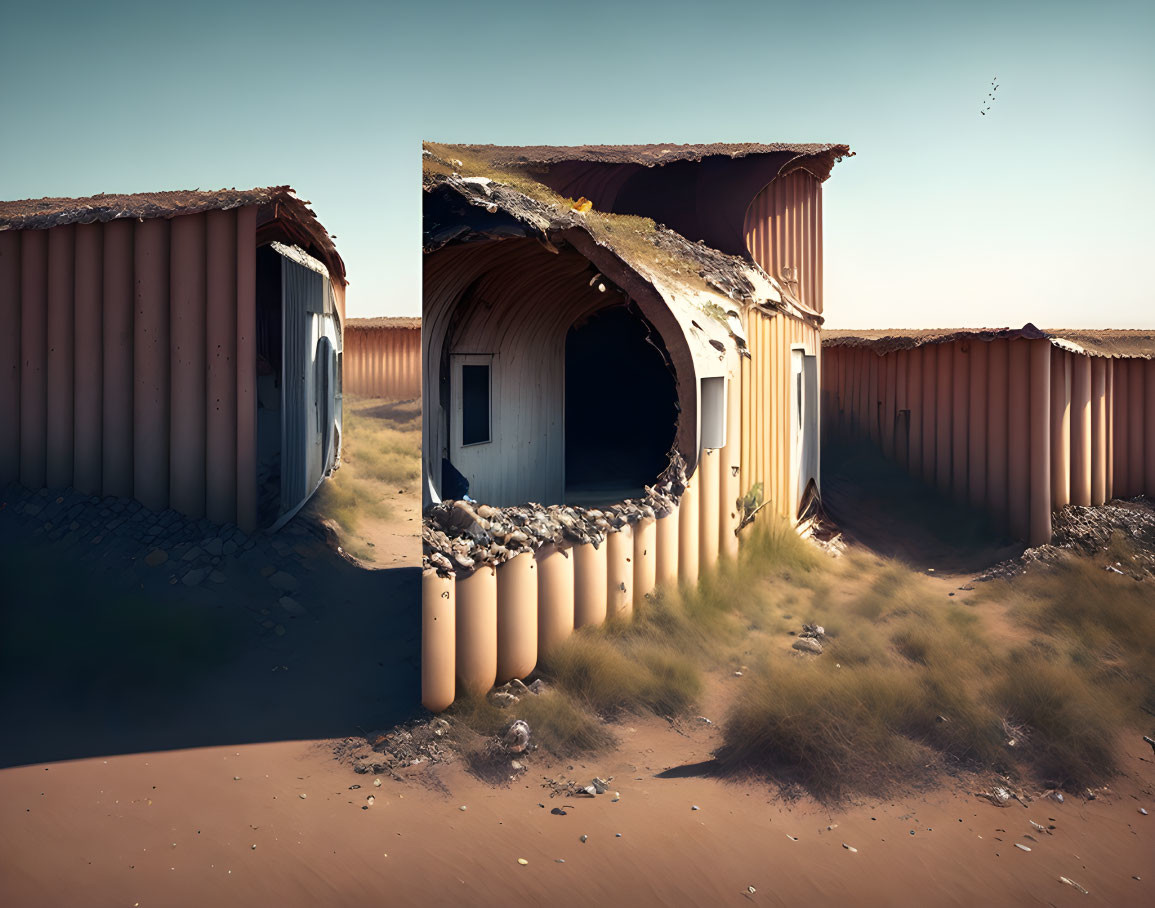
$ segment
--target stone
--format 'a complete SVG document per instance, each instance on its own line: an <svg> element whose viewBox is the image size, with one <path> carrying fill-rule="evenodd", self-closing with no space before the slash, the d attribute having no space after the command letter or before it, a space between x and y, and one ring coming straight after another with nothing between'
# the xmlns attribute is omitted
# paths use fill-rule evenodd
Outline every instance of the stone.
<svg viewBox="0 0 1155 908"><path fill-rule="evenodd" d="M185 552L181 559L185 561L194 561L203 555L203 551L198 547L194 546Z"/></svg>
<svg viewBox="0 0 1155 908"><path fill-rule="evenodd" d="M819 655L822 653L822 645L816 639L809 637L799 637L793 641L792 648L797 651Z"/></svg>
<svg viewBox="0 0 1155 908"><path fill-rule="evenodd" d="M203 569L192 569L183 576L182 581L186 586L194 586L200 584L205 578L207 572Z"/></svg>
<svg viewBox="0 0 1155 908"><path fill-rule="evenodd" d="M163 549L155 548L146 556L145 561L149 566L155 567L165 563L168 559L168 554Z"/></svg>
<svg viewBox="0 0 1155 908"><path fill-rule="evenodd" d="M221 539L217 538L212 538L205 542L203 546L204 550L211 556L219 556L223 550L223 543Z"/></svg>
<svg viewBox="0 0 1155 908"><path fill-rule="evenodd" d="M230 539L225 541L222 545L222 555L231 555L236 552L238 548L237 543Z"/></svg>
<svg viewBox="0 0 1155 908"><path fill-rule="evenodd" d="M292 575L283 571L277 571L268 578L270 584L276 589L288 592L298 589L299 584L296 578Z"/></svg>
<svg viewBox="0 0 1155 908"><path fill-rule="evenodd" d="M307 610L294 599L288 596L283 596L279 599L279 603L284 610L295 617L300 617L307 614Z"/></svg>
<svg viewBox="0 0 1155 908"><path fill-rule="evenodd" d="M214 570L210 573L209 578L213 583L222 584L226 582L227 578L225 574L218 570Z"/></svg>

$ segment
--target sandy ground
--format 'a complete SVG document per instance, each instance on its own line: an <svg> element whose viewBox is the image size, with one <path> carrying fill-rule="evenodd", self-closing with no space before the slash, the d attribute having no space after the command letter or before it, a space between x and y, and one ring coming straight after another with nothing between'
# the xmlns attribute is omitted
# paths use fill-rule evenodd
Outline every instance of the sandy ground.
<svg viewBox="0 0 1155 908"><path fill-rule="evenodd" d="M67 551L45 553L0 514L0 536L9 568L34 566L34 582L4 575L0 617L38 647L36 659L0 668L0 904L17 908L79 904L98 906L588 905L1145 905L1155 903L1155 816L1155 765L1138 733L1124 739L1124 774L1093 800L1040 798L1001 809L972 795L997 781L958 776L929 791L829 805L784 796L763 781L718 779L708 767L720 733L713 723L638 718L613 726L620 746L599 757L570 762L530 754L523 774L497 786L470 775L463 762L418 766L380 784L333 757L333 740L416 716L416 570L366 570L318 544L302 562L294 598L305 610L276 635L257 606L277 607L257 552L222 565L231 581L212 590L175 588L144 566L72 562ZM1005 545L977 551L962 515L913 545L910 534L853 491L856 483L830 475L831 506L854 544L889 554L897 547L913 566L934 576L943 594L966 597L970 570L1008 554ZM211 662L185 642L100 632L128 589L157 607L204 618L194 629L213 642ZM718 720L744 679L726 672L710 677L700 713ZM611 777L611 793L590 799L555 796L551 780L587 781ZM60 671L95 649L81 676ZM40 623L11 624L13 613Z"/></svg>
<svg viewBox="0 0 1155 908"><path fill-rule="evenodd" d="M620 728L621 748L601 759L568 764L528 758L526 775L505 786L484 785L456 763L416 770L405 782L384 777L381 787L334 760L326 743L284 742L151 753L13 768L0 773L0 872L9 906L106 905L510 905L649 905L800 904L823 905L1146 905L1155 897L1155 817L1139 814L1140 806L1155 812L1155 764L1136 747L1127 748L1127 775L1095 799L1038 800L1002 808L952 789L828 808L808 800L784 801L762 783L724 781L695 773L717 742L714 726L677 727L649 718ZM591 779L613 777L611 792L593 799L551 798L545 778ZM1030 821L1055 828L1049 836L1034 829ZM1062 876L1080 884L1089 896L1060 881Z"/></svg>

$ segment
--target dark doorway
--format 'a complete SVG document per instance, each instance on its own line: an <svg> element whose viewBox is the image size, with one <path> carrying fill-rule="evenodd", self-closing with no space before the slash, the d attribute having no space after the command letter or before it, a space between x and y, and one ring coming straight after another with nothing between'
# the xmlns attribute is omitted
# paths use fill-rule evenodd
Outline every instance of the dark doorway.
<svg viewBox="0 0 1155 908"><path fill-rule="evenodd" d="M572 326L567 334L565 372L566 503L586 505L608 504L637 495L664 470L675 435L678 410L675 379L661 338L633 306L616 306L600 310Z"/></svg>

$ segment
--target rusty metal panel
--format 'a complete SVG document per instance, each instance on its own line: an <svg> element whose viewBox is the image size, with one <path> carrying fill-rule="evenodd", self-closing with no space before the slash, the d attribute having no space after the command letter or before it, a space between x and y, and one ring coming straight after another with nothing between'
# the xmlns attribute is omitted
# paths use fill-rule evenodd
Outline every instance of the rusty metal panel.
<svg viewBox="0 0 1155 908"><path fill-rule="evenodd" d="M46 420L46 483L49 487L60 488L71 486L73 481L74 413L74 351L75 227L68 225L48 232L46 388L47 415Z"/></svg>
<svg viewBox="0 0 1155 908"><path fill-rule="evenodd" d="M75 250L76 255L74 305L75 320L74 419L74 486L77 490L92 495L102 494L103 355L102 341L103 285L103 228L93 223L76 227Z"/></svg>
<svg viewBox="0 0 1155 908"><path fill-rule="evenodd" d="M169 495L171 508L198 519L205 515L205 459L206 391L205 358L206 319L205 216L198 214L172 219L170 228L169 365L171 412L170 436Z"/></svg>
<svg viewBox="0 0 1155 908"><path fill-rule="evenodd" d="M355 320L346 325L345 376L345 391L354 394L391 400L405 400L421 396L421 327L404 327L360 325Z"/></svg>
<svg viewBox="0 0 1155 908"><path fill-rule="evenodd" d="M0 434L0 483L7 483L18 479L20 474L20 437L21 309L20 234L15 231L0 232L0 317L6 329L0 333L0 427L4 427Z"/></svg>
<svg viewBox="0 0 1155 908"><path fill-rule="evenodd" d="M989 395L987 465L987 505L997 529L1005 532L1009 526L1009 497L1008 493L1009 471L1008 427L1009 405L1009 342L1005 340L991 341L988 357L988 391Z"/></svg>
<svg viewBox="0 0 1155 908"><path fill-rule="evenodd" d="M114 221L103 228L103 304L102 369L102 477L104 495L132 497L134 486L133 450L134 276L134 224L128 221Z"/></svg>
<svg viewBox="0 0 1155 908"><path fill-rule="evenodd" d="M822 313L822 224L821 183L805 170L797 170L773 181L760 192L750 204L745 215L743 231L750 254L759 265L808 308L818 313Z"/></svg>
<svg viewBox="0 0 1155 908"><path fill-rule="evenodd" d="M232 211L214 211L206 215L206 379L205 472L206 476L205 513L210 520L223 523L236 521L237 439L237 372L236 359L237 281L236 213Z"/></svg>
<svg viewBox="0 0 1155 908"><path fill-rule="evenodd" d="M45 486L47 392L46 388L47 290L48 237L45 231L23 232L21 243L20 395L20 480L25 486L35 489Z"/></svg>
<svg viewBox="0 0 1155 908"><path fill-rule="evenodd" d="M236 233L237 265L236 365L237 437L237 525L247 532L256 530L258 518L257 456L256 336L256 208L245 208L238 211Z"/></svg>

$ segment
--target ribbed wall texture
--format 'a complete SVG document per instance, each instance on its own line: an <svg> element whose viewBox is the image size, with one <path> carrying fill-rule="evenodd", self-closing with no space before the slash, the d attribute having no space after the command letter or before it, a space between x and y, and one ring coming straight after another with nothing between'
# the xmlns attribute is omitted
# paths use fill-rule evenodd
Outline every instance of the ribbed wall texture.
<svg viewBox="0 0 1155 908"><path fill-rule="evenodd" d="M871 441L915 476L961 502L988 511L996 528L1036 545L1051 539L1051 512L1069 503L1080 505L1102 504L1106 499L1155 493L1155 359L1093 357L1056 348L1049 340L977 339L931 344L879 355L865 346L829 346L824 349L824 437L859 442Z"/></svg>
<svg viewBox="0 0 1155 908"><path fill-rule="evenodd" d="M750 309L746 319L746 334L750 357L742 359L741 437L740 468L742 495L758 483L762 483L764 500L774 502L767 507L790 521L797 519L800 500L796 469L802 465L791 462L794 455L790 422L792 410L792 348L802 346L807 354L819 356L819 330L802 320L781 313L769 314Z"/></svg>
<svg viewBox="0 0 1155 908"><path fill-rule="evenodd" d="M744 225L746 245L755 261L808 308L818 313L822 313L823 301L822 224L821 183L807 171L797 170L785 176L777 178L761 191L747 209Z"/></svg>
<svg viewBox="0 0 1155 908"><path fill-rule="evenodd" d="M345 392L363 396L393 400L407 400L421 397L421 327L388 327L366 326L348 323L344 333L343 378Z"/></svg>
<svg viewBox="0 0 1155 908"><path fill-rule="evenodd" d="M19 480L30 488L71 486L93 495L133 496L152 509L172 508L186 514L256 528L255 350L254 346L256 207L161 219L127 220L0 233L0 310L7 325L0 343L0 482Z"/></svg>

